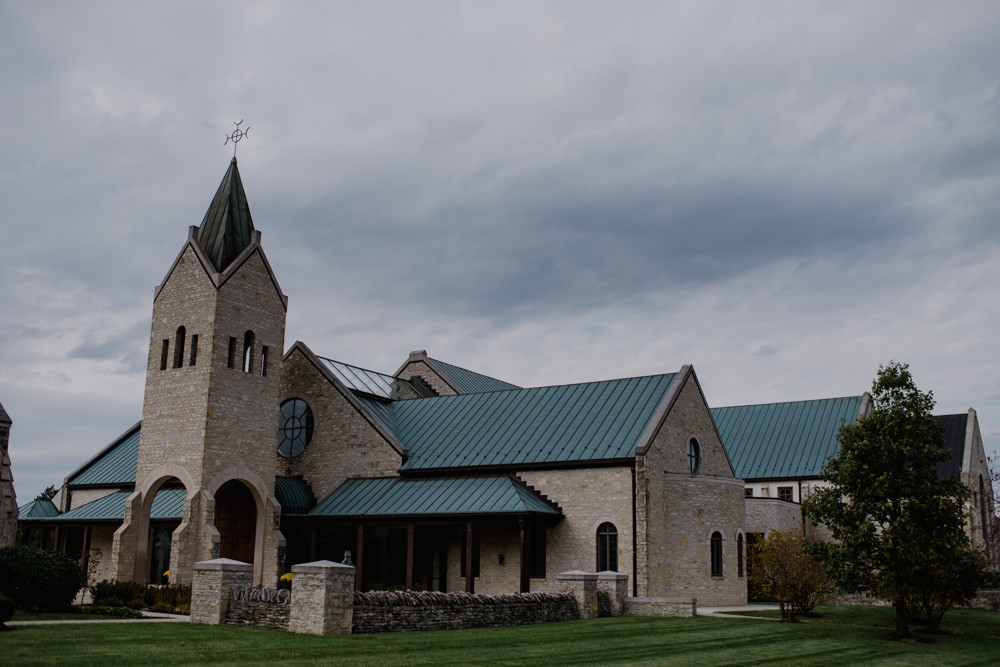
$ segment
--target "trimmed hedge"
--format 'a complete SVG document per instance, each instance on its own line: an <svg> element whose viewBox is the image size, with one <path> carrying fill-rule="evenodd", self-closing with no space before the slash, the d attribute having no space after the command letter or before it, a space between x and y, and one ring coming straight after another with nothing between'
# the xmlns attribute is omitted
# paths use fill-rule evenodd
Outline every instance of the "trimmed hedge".
<svg viewBox="0 0 1000 667"><path fill-rule="evenodd" d="M71 605L75 596L85 584L85 576L78 563L63 554L53 551L30 546L0 547L0 592L10 597L18 608L25 610L56 611L65 609Z"/></svg>
<svg viewBox="0 0 1000 667"><path fill-rule="evenodd" d="M127 607L135 609L150 609L158 612L190 614L191 586L176 585L164 586L149 586L135 582L105 580L94 585L90 589L94 605L114 607Z"/></svg>

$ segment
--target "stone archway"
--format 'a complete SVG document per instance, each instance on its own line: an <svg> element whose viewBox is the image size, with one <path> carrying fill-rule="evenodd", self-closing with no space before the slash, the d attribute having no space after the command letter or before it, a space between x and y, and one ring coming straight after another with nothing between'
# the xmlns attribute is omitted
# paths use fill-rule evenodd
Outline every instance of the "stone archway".
<svg viewBox="0 0 1000 667"><path fill-rule="evenodd" d="M249 488L237 480L223 486L215 496L215 526L219 533L219 557L250 563L254 563L255 547L255 538L257 530L257 509L254 497Z"/></svg>

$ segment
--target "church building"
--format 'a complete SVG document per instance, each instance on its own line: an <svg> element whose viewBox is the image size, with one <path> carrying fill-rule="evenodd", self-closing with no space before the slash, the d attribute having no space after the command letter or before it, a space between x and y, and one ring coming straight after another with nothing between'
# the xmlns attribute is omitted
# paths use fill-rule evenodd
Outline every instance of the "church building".
<svg viewBox="0 0 1000 667"><path fill-rule="evenodd" d="M85 561L100 556L99 577L155 583L190 583L195 562L222 557L253 563L253 582L272 587L293 564L321 559L354 563L357 590L411 589L494 593L557 590L556 574L572 570L617 572L628 576L631 596L697 600L702 605L745 604L745 483L737 478L693 368L687 364L656 375L525 389L414 351L389 375L323 357L301 341L285 347L286 297L265 254L234 157L200 226L190 228L179 253L155 291L142 420L66 477L57 506L41 500L21 509L27 541L49 542Z"/></svg>

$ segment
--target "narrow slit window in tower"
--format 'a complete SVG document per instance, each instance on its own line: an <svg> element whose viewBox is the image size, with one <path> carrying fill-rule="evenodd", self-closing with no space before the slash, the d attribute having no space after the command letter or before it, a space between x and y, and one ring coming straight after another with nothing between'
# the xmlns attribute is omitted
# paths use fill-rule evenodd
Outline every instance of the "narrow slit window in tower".
<svg viewBox="0 0 1000 667"><path fill-rule="evenodd" d="M182 326L177 328L175 346L173 368L179 368L183 366L186 331L184 326Z"/></svg>

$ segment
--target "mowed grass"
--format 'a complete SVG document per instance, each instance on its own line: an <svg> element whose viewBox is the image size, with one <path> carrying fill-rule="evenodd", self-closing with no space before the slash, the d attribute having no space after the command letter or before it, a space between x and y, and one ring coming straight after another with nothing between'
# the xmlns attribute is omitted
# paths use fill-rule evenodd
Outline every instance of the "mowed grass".
<svg viewBox="0 0 1000 667"><path fill-rule="evenodd" d="M613 618L508 628L327 637L305 636L278 631L239 627L194 625L183 623L116 623L21 626L0 634L0 661L12 665L244 664L433 665L601 665L624 664L736 665L756 664L835 665L879 664L922 665L994 665L1000 663L1000 613L957 609L946 617L944 629L955 634L930 635L931 644L909 644L881 640L891 625L891 610L883 609L868 613L842 612L829 607L824 622L790 624L754 619L692 618Z"/></svg>

